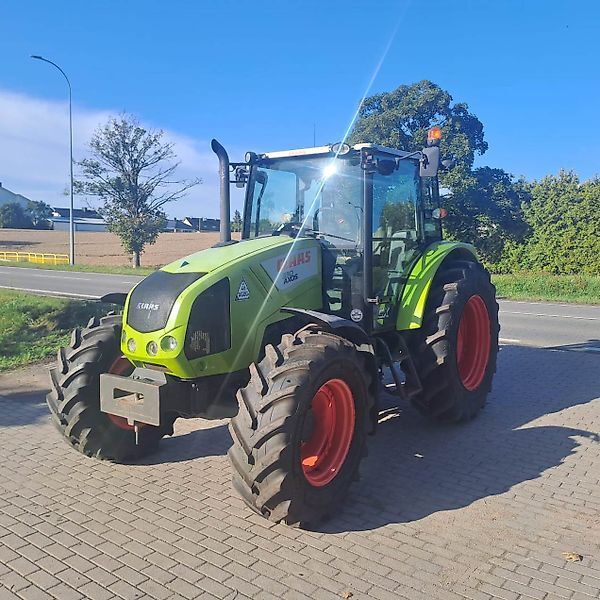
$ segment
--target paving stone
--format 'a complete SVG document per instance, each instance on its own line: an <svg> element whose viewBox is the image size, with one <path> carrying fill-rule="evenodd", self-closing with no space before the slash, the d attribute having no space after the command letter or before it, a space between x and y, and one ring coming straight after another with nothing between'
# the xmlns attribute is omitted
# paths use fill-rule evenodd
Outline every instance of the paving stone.
<svg viewBox="0 0 600 600"><path fill-rule="evenodd" d="M458 600L596 600L600 599L600 445L592 438L600 429L600 400L597 396L600 355L505 346L500 351L499 369L489 401L479 418L461 426L431 424L407 407L400 406L400 416L381 423L376 436L369 439L369 455L361 467L362 479L352 486L345 508L316 531L308 532L270 523L248 510L230 486L231 471L225 454L231 442L223 422L177 421L173 438L166 439L157 454L138 465L116 465L89 459L68 448L49 422L43 394L26 401L3 396L1 409L19 426L0 424L0 600L49 597L66 600L237 598L259 600L308 598L336 600L349 591L358 599ZM561 553L570 549L585 556L581 563L567 563Z"/></svg>

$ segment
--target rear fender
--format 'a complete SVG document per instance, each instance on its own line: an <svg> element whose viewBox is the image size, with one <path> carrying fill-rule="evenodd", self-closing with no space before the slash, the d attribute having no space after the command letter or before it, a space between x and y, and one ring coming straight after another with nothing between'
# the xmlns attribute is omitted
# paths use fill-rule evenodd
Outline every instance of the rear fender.
<svg viewBox="0 0 600 600"><path fill-rule="evenodd" d="M400 299L396 328L400 331L421 328L424 311L432 281L442 263L449 258L464 259L474 261L479 261L475 249L472 245L459 242L447 242L441 241L428 246L422 255L413 266L409 274Z"/></svg>

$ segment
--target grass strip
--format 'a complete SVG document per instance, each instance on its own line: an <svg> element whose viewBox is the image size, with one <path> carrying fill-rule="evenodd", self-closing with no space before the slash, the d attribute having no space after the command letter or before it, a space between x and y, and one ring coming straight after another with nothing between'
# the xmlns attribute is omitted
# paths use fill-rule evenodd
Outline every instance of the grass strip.
<svg viewBox="0 0 600 600"><path fill-rule="evenodd" d="M0 290L0 301L2 308L0 312L0 372L41 361L55 355L59 347L68 343L72 329L78 326L84 326L92 316L101 316L107 313L111 307L103 303L45 297L26 293Z"/></svg>
<svg viewBox="0 0 600 600"><path fill-rule="evenodd" d="M493 275L492 279L497 288L497 295L508 299L519 300L546 301L587 304L600 304L600 276L558 275L539 273L516 273L518 274Z"/></svg>

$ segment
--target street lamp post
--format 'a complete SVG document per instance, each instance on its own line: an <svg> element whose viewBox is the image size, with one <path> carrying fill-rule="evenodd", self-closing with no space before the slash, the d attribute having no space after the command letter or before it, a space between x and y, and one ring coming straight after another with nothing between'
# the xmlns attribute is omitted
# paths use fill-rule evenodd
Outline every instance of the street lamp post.
<svg viewBox="0 0 600 600"><path fill-rule="evenodd" d="M63 69L55 63L39 55L32 55L31 58L43 61L55 67L63 76L67 83L69 92L69 119L70 163L70 201L69 224L69 261L72 266L75 262L74 241L74 219L73 215L74 203L73 199L74 193L73 164L73 138L72 115L72 90L70 81Z"/></svg>

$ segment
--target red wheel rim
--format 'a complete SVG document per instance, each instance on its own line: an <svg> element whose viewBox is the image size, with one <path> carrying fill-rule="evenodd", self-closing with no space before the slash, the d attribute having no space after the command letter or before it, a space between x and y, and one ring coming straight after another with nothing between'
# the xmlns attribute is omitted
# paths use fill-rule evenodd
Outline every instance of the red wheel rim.
<svg viewBox="0 0 600 600"><path fill-rule="evenodd" d="M462 384L467 390L472 391L478 388L484 378L488 363L490 351L490 321L488 311L485 303L481 296L473 295L465 305L460 320L457 339L457 366Z"/></svg>
<svg viewBox="0 0 600 600"><path fill-rule="evenodd" d="M310 439L301 445L301 462L304 475L309 484L316 487L322 487L331 482L341 469L346 459L353 437L355 421L355 411L353 395L348 385L340 379L330 379L319 388L312 400L311 405L313 428Z"/></svg>
<svg viewBox="0 0 600 600"><path fill-rule="evenodd" d="M123 356L119 356L113 363L109 369L108 373L119 375L126 375L131 372L133 365ZM119 416L108 413L105 414L111 422L120 429L130 431L134 431L134 426L128 424L127 419ZM138 428L144 427L144 424L139 424Z"/></svg>

